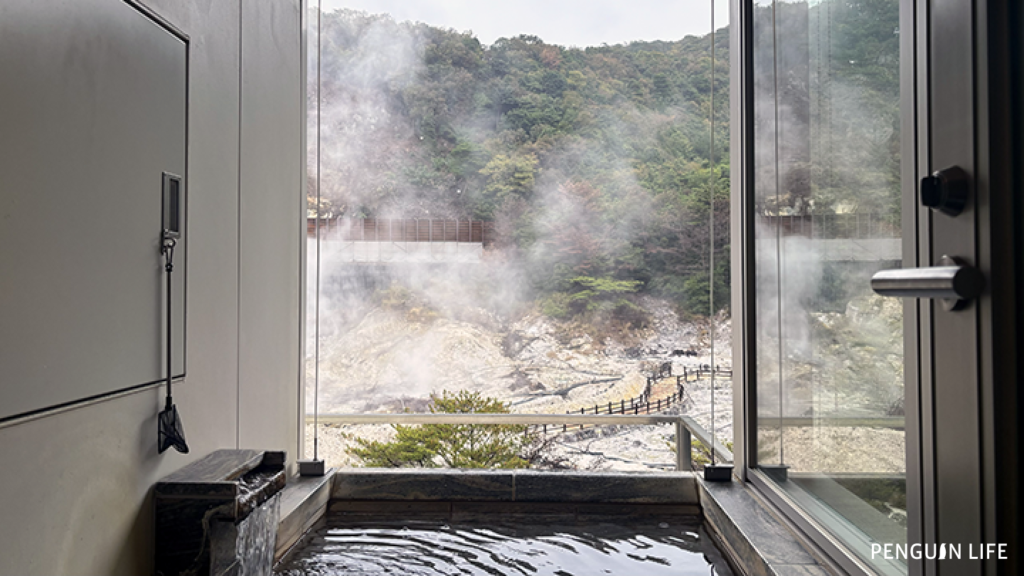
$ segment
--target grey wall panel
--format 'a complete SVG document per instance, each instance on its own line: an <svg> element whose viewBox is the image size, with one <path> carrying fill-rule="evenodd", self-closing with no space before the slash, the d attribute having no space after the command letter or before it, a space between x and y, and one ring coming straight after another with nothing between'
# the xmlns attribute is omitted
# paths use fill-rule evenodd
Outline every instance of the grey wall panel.
<svg viewBox="0 0 1024 576"><path fill-rule="evenodd" d="M267 416L283 409L298 415L299 291L299 257L304 233L298 198L301 179L295 176L303 171L301 123L296 120L302 117L300 24L299 1L275 0L243 4L242 13L241 192L240 319L240 387L239 438L243 447L274 447L297 454L298 440L295 422ZM287 437L287 445L278 444Z"/></svg>
<svg viewBox="0 0 1024 576"><path fill-rule="evenodd" d="M188 375L184 382L175 385L174 398L183 419L192 453L201 456L216 448L235 447L237 439L238 352L237 339L238 317L237 291L238 261L239 101L240 3L215 0L182 3L178 0L148 0L145 4L190 36L189 121L189 234L187 347ZM183 457L176 454L164 454L167 466L181 466Z"/></svg>
<svg viewBox="0 0 1024 576"><path fill-rule="evenodd" d="M88 0L64 4L56 11L50 4L24 0L5 1L0 18L0 113L0 339L0 419L158 380L163 373L163 274L159 252L162 172L185 175L186 44L131 6L108 0ZM182 320L185 259L183 241L176 257L176 373L183 370Z"/></svg>
<svg viewBox="0 0 1024 576"><path fill-rule="evenodd" d="M73 575L133 575L152 574L153 538L152 506L146 501L152 484L168 472L158 469L154 446L155 419L146 417L160 401L160 389L148 389L119 399L0 429L0 460L11 463L0 476L0 574L34 576ZM177 469L181 462L168 459L166 463Z"/></svg>
<svg viewBox="0 0 1024 576"><path fill-rule="evenodd" d="M70 574L138 575L152 573L153 522L149 492L157 480L215 449L238 446L271 447L297 445L298 406L275 401L296 395L297 358L286 343L279 352L274 345L239 347L239 232L240 172L253 171L291 185L289 190L276 189L273 194L288 196L295 211L300 199L294 196L303 170L287 156L265 154L239 167L240 32L242 0L140 0L144 5L189 36L188 137L189 206L187 378L173 389L192 453L156 452L156 415L163 405L162 387L149 388L27 420L0 424L0 477L0 574L39 575ZM293 263L273 248L263 257L254 247L247 247L247 267L258 266L262 277L280 276L266 294L245 292L251 304L242 307L243 325L269 328L297 336L297 325L282 328L293 303L271 297L291 278ZM248 72L265 85L295 81L298 63L272 55L264 48L264 65L255 56L247 59ZM280 117L270 120L254 119L259 127L302 126L302 112L298 105L280 108L273 99L261 113ZM36 224L37 241L25 248L36 253L55 250L65 239L50 232L62 223ZM269 30L270 22L261 20L250 34L266 36L283 47L298 43L298 29ZM261 226L274 230L273 239L283 238L279 228L291 226L292 215L257 213L270 204L252 205ZM239 381L238 367L250 362L270 375L289 375L284 381L268 376ZM75 8L81 0L43 1L48 19ZM31 352L33 363L53 362L53 348L40 348ZM112 370L132 352L123 348L107 356L105 365ZM0 22L10 17L11 1L0 1ZM102 0L103 9L125 6L122 0ZM63 190L58 201L66 202L75 191ZM239 411L248 422L246 430L239 430ZM0 387L11 385L6 375L0 372Z"/></svg>

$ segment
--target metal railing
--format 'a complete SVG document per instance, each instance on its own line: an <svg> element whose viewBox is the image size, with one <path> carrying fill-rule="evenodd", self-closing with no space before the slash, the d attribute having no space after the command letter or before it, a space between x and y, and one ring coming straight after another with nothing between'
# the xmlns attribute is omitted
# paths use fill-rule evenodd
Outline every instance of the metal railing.
<svg viewBox="0 0 1024 576"><path fill-rule="evenodd" d="M903 430L906 424L904 416L835 416L824 415L820 416L805 416L797 417L789 416L782 418L767 416L758 417L758 428L793 428L816 427L851 428L877 428Z"/></svg>
<svg viewBox="0 0 1024 576"><path fill-rule="evenodd" d="M625 425L675 424L676 437L676 471L687 471L692 469L692 438L696 437L705 447L714 447L717 460L730 464L733 460L732 452L720 443L691 417L683 415L588 415L572 414L405 414L320 414L316 419L323 424L464 424L509 425L610 425L614 426ZM313 415L307 415L306 423L314 423Z"/></svg>
<svg viewBox="0 0 1024 576"><path fill-rule="evenodd" d="M396 219L358 218L342 216L328 218L307 217L307 236L313 238L317 236L317 227L319 226L322 239L331 240L383 242L389 243L428 242L480 243L488 247L494 243L494 222L480 220Z"/></svg>
<svg viewBox="0 0 1024 576"><path fill-rule="evenodd" d="M850 239L897 238L901 236L898 215L893 213L842 213L836 214L788 215L757 215L757 222L768 228L778 227L783 236L795 235L815 239Z"/></svg>

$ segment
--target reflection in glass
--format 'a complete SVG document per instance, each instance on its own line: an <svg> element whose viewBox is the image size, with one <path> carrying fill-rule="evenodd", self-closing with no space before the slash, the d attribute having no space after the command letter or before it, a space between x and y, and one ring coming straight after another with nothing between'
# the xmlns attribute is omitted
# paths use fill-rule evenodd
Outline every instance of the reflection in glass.
<svg viewBox="0 0 1024 576"><path fill-rule="evenodd" d="M782 464L782 450L779 421L781 396L778 363L779 352L778 291L777 273L778 263L778 241L775 229L766 223L756 220L755 230L757 293L756 305L757 351L757 411L759 428L757 438L757 461L761 466ZM764 212L763 206L776 201L778 173L776 137L777 109L775 98L775 31L773 27L773 9L770 2L759 2L755 10L753 23L755 76L754 129L755 209L759 214Z"/></svg>
<svg viewBox="0 0 1024 576"><path fill-rule="evenodd" d="M901 302L873 295L868 279L877 270L901 265L899 162L899 9L897 1L761 2L754 7L756 279L758 466L802 507L868 561L870 543L905 543L906 538L904 398ZM905 566L878 566L884 572L905 572Z"/></svg>

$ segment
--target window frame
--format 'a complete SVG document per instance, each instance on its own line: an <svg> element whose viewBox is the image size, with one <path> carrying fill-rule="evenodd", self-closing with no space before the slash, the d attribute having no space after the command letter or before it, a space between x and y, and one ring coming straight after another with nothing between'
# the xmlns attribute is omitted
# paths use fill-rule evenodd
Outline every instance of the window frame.
<svg viewBox="0 0 1024 576"><path fill-rule="evenodd" d="M757 468L757 426L756 289L754 231L754 47L753 24L754 0L730 0L730 20L731 146L731 253L733 286L731 303L734 326L739 322L739 329L733 331L734 389L733 398L735 475L782 517L783 521L831 567L851 574L869 575L877 572ZM904 267L918 266L920 228L915 186L921 163L919 142L927 137L927 128L918 124L917 117L926 117L927 96L916 91L928 70L926 36L927 7L911 2L900 2L900 30L912 32L902 34L900 41L900 75L902 212ZM904 335L906 399L907 468L908 542L922 542L921 448L920 353L919 321L922 303L908 298L904 305ZM906 574L922 574L922 563L910 561Z"/></svg>

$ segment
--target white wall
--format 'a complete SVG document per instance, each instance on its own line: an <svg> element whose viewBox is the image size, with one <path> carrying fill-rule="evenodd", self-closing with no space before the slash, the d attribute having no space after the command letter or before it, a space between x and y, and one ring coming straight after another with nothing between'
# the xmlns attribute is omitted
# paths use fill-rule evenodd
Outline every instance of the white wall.
<svg viewBox="0 0 1024 576"><path fill-rule="evenodd" d="M187 456L172 451L156 454L156 415L162 407L163 387L147 389L22 422L0 424L0 574L84 575L151 574L154 541L150 489L158 479L215 449L235 447L286 450L292 462L299 453L299 258L304 230L301 211L303 174L300 0L218 1L146 0L144 4L190 37L189 130L188 378L173 389L191 451ZM28 386L32 383L2 381L3 386ZM44 350L40 362L60 350Z"/></svg>

